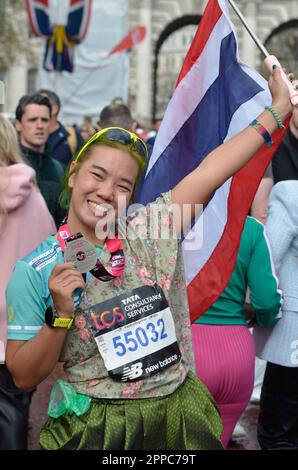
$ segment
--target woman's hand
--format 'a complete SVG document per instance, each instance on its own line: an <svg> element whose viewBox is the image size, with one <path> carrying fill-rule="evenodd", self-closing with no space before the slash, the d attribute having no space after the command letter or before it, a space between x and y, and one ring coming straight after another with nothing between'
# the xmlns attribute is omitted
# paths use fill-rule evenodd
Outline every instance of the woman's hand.
<svg viewBox="0 0 298 470"><path fill-rule="evenodd" d="M290 101L289 89L281 75L281 70L277 65L269 79L269 87L272 97L272 105L277 112L282 121L286 118L288 114L292 112L292 105Z"/></svg>
<svg viewBox="0 0 298 470"><path fill-rule="evenodd" d="M52 272L48 282L49 289L56 309L61 317L66 317L73 316L75 309L73 301L73 292L78 288L85 289L85 283L81 273L77 271L72 263L60 263L55 266Z"/></svg>

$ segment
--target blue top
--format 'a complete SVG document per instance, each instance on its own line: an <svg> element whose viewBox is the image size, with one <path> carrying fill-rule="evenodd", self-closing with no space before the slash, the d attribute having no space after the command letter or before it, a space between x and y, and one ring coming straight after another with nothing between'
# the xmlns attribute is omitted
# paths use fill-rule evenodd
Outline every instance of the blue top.
<svg viewBox="0 0 298 470"><path fill-rule="evenodd" d="M256 352L259 357L267 361L287 367L298 367L298 180L288 180L277 183L273 188L270 195L267 222L267 228L268 236L272 249L272 254L283 293L282 318L274 327L263 330L256 328L254 332L256 347Z"/></svg>
<svg viewBox="0 0 298 470"><path fill-rule="evenodd" d="M50 134L48 139L48 143L50 147L52 157L60 162L65 168L69 163L73 155L73 153L68 140L69 135L70 135L66 128L59 122L59 128ZM82 138L75 128L74 129L76 140L76 148L74 153L76 153L84 143Z"/></svg>

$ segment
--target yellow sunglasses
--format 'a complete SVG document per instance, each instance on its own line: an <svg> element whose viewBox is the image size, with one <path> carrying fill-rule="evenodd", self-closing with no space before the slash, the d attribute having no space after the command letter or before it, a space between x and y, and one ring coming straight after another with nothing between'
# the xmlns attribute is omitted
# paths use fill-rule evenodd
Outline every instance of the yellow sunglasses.
<svg viewBox="0 0 298 470"><path fill-rule="evenodd" d="M91 144L103 137L107 140L113 142L117 142L126 145L131 145L137 152L141 157L145 159L144 164L148 157L148 150L146 145L144 141L139 137L135 134L125 129L118 127L110 127L101 130L92 136L86 143L79 151L75 159L76 163L80 157Z"/></svg>

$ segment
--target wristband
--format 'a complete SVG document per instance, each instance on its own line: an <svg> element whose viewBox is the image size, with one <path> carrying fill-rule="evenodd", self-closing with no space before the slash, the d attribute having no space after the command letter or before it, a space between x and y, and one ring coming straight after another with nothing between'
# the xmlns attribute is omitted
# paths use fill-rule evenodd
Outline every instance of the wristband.
<svg viewBox="0 0 298 470"><path fill-rule="evenodd" d="M55 318L52 324L53 327L63 328L70 329L73 323L73 321L74 319L70 317L66 318L67 317L58 317L60 318Z"/></svg>
<svg viewBox="0 0 298 470"><path fill-rule="evenodd" d="M45 323L52 328L63 328L70 329L72 325L74 320L74 316L70 317L60 317L54 305L48 307L45 312Z"/></svg>
<svg viewBox="0 0 298 470"><path fill-rule="evenodd" d="M250 124L263 138L265 142L266 146L271 147L273 144L270 133L267 130L257 119L254 119Z"/></svg>
<svg viewBox="0 0 298 470"><path fill-rule="evenodd" d="M275 109L271 106L266 106L265 109L271 112L277 123L279 128L282 129L286 128L285 127L282 122L278 114Z"/></svg>

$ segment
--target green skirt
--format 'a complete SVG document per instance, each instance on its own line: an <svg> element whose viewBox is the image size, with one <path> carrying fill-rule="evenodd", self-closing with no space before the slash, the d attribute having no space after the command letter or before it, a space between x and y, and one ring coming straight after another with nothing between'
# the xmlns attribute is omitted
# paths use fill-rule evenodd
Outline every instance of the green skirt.
<svg viewBox="0 0 298 470"><path fill-rule="evenodd" d="M220 440L222 425L219 414L213 399L207 389L193 374L189 373L184 383L173 394L158 398L136 399L93 399L89 410L81 416L66 414L56 419L50 417L40 433L40 445L43 450L82 450L199 450L204 449L223 450Z"/></svg>

